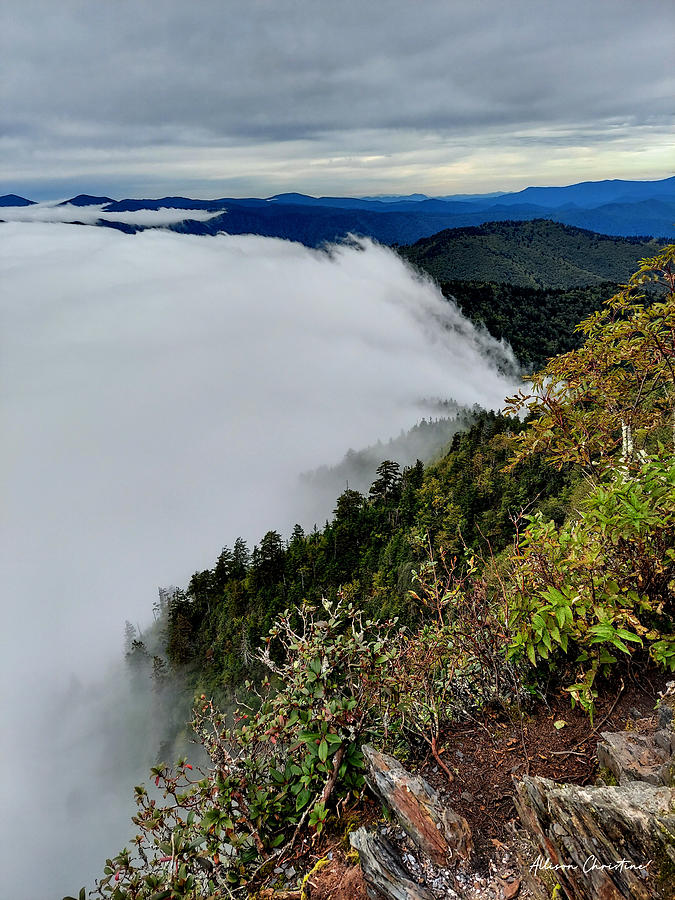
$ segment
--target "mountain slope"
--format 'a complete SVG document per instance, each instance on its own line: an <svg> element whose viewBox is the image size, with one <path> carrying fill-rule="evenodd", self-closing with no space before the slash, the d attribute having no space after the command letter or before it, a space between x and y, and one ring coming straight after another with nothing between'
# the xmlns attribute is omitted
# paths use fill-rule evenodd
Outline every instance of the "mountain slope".
<svg viewBox="0 0 675 900"><path fill-rule="evenodd" d="M173 231L194 234L215 234L223 232L231 234L256 234L298 241L308 246L316 247L328 242L340 241L350 234L370 237L384 244L410 243L423 236L434 234L459 220L461 224L472 224L477 221L482 221L481 214L471 213L464 219L452 214L432 214L413 211L375 211L371 209L327 207L301 203L283 204L275 202L259 206L245 206L237 202L228 204L227 211L204 222L189 220L170 226Z"/></svg>
<svg viewBox="0 0 675 900"><path fill-rule="evenodd" d="M80 194L58 204L58 206L64 206L68 205L82 207L94 205L101 205L115 202L112 198L105 196L94 196L86 194Z"/></svg>
<svg viewBox="0 0 675 900"><path fill-rule="evenodd" d="M477 281L442 281L440 286L444 296L455 301L465 315L477 325L485 327L494 338L508 342L526 372L541 369L550 357L572 350L580 345L582 336L574 330L577 323L601 307L603 303L617 292L617 285L611 281L585 287L536 289L512 284Z"/></svg>
<svg viewBox="0 0 675 900"><path fill-rule="evenodd" d="M441 282L464 280L502 282L533 288L569 288L626 280L640 259L658 252L661 241L607 236L546 220L534 220L525 222L494 222L473 228L450 229L420 240L411 246L399 248L399 254Z"/></svg>
<svg viewBox="0 0 675 900"><path fill-rule="evenodd" d="M619 202L636 202L653 199L666 199L675 200L675 176L657 181L629 181L616 179L596 182L586 182L560 187L528 187L521 191L501 196L499 202L506 205L525 203L532 203L547 208L562 207L570 203L587 208Z"/></svg>
<svg viewBox="0 0 675 900"><path fill-rule="evenodd" d="M589 209L569 208L552 213L548 216L557 221L603 233L627 236L642 236L647 235L668 236L671 241L675 232L673 225L675 221L675 199L651 198L647 200L616 202Z"/></svg>
<svg viewBox="0 0 675 900"><path fill-rule="evenodd" d="M35 205L35 201L30 200L19 196L15 194L8 194L0 197L0 207L22 207L31 205Z"/></svg>

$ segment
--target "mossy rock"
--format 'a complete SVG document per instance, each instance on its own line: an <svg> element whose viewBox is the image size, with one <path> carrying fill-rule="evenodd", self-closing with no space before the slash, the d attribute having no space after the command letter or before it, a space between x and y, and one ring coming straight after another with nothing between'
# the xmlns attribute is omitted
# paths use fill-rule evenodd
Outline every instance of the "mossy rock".
<svg viewBox="0 0 675 900"><path fill-rule="evenodd" d="M596 786L618 786L618 780L613 772L607 767L601 766L598 770Z"/></svg>

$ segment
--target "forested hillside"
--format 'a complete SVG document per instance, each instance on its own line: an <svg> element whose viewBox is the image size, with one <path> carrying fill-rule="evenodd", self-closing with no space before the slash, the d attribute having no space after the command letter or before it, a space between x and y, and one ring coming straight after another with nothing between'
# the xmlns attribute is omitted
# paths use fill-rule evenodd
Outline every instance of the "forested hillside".
<svg viewBox="0 0 675 900"><path fill-rule="evenodd" d="M441 281L440 286L444 295L456 302L464 314L476 324L484 327L496 338L508 342L525 371L531 371L543 365L551 357L579 346L583 337L574 330L576 323L601 307L603 303L617 291L617 285L610 282L570 289L558 288L539 289L504 283L481 281Z"/></svg>
<svg viewBox="0 0 675 900"><path fill-rule="evenodd" d="M297 525L287 543L278 531L269 530L251 550L239 538L231 548L225 547L212 569L195 573L186 590L173 597L169 609L167 651L172 666L189 666L196 683L213 692L228 691L252 673L255 649L281 610L320 597L336 598L338 589L376 619L398 614L404 622L415 618L406 594L412 586L411 573L426 556L426 538L442 544L450 554L462 553L464 544L500 552L512 538L512 516L531 504L558 520L562 517L570 481L569 472L557 472L535 457L510 474L502 471L509 456L509 436L525 427L516 421L490 413L482 413L468 431L454 436L450 449L438 463L425 469L421 462L403 469L391 460L383 461L367 496L348 488L337 498L333 517L324 528L307 534Z"/></svg>
<svg viewBox="0 0 675 900"><path fill-rule="evenodd" d="M541 219L528 222L492 222L478 227L451 229L420 240L411 246L397 248L400 254L440 282L460 280L502 282L538 289L583 287L608 282L625 283L640 259L657 253L663 242L634 238L616 238Z"/></svg>

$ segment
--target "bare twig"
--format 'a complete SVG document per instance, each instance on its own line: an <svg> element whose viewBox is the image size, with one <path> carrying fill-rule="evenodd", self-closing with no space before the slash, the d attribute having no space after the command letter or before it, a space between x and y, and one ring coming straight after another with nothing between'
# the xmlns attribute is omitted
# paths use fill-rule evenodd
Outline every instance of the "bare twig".
<svg viewBox="0 0 675 900"><path fill-rule="evenodd" d="M336 752L333 763L333 768L326 781L321 797L321 801L325 804L330 797L334 788L337 778L340 766L341 765L345 750L344 745L341 745Z"/></svg>

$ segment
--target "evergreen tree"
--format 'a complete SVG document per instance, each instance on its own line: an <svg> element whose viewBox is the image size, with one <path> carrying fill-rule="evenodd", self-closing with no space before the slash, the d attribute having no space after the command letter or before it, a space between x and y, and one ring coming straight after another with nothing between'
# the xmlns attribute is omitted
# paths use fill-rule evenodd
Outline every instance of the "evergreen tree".
<svg viewBox="0 0 675 900"><path fill-rule="evenodd" d="M246 543L243 538L239 537L235 541L232 555L231 568L231 578L236 579L242 579L245 575L250 563L250 554Z"/></svg>
<svg viewBox="0 0 675 900"><path fill-rule="evenodd" d="M132 646L137 637L137 632L135 626L130 621L126 620L124 628L124 651L125 655L129 654L132 648Z"/></svg>
<svg viewBox="0 0 675 900"><path fill-rule="evenodd" d="M376 470L378 477L371 486L369 493L370 498L375 502L394 499L397 497L401 479L399 463L389 460L384 460Z"/></svg>

